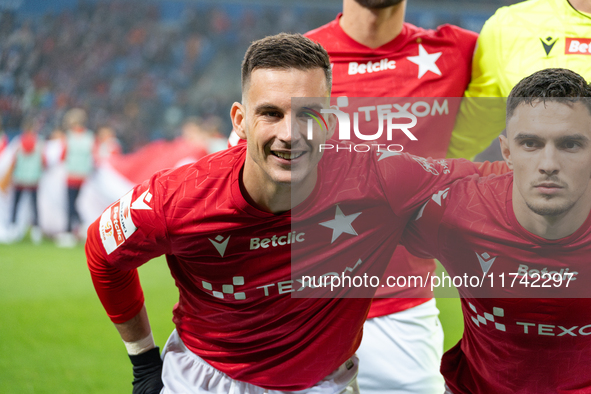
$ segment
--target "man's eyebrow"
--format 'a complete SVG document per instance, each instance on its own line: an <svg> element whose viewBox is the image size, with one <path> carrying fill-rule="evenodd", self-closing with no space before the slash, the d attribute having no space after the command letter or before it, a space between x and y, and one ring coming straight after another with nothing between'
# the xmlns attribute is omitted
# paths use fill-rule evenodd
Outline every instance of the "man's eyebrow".
<svg viewBox="0 0 591 394"><path fill-rule="evenodd" d="M529 134L519 133L515 135L514 140L518 142L521 141L529 139L542 140L544 140L545 139L540 137L540 136L533 134Z"/></svg>
<svg viewBox="0 0 591 394"><path fill-rule="evenodd" d="M301 107L303 108L307 108L316 110L319 112L320 110L325 108L322 104L318 103L311 103L311 104Z"/></svg>
<svg viewBox="0 0 591 394"><path fill-rule="evenodd" d="M582 134L576 134L568 135L560 137L556 139L557 143L571 142L580 142L585 143L589 141L588 137ZM530 134L518 133L514 138L515 141L518 142L526 140L539 140L544 141L546 139L534 134Z"/></svg>
<svg viewBox="0 0 591 394"><path fill-rule="evenodd" d="M254 112L258 114L269 111L274 111L283 112L281 108L275 105L271 104L261 104L256 107Z"/></svg>
<svg viewBox="0 0 591 394"><path fill-rule="evenodd" d="M557 139L557 142L561 143L568 142L578 142L585 143L589 141L589 139L587 136L580 134L572 134L574 135L569 135L561 137Z"/></svg>

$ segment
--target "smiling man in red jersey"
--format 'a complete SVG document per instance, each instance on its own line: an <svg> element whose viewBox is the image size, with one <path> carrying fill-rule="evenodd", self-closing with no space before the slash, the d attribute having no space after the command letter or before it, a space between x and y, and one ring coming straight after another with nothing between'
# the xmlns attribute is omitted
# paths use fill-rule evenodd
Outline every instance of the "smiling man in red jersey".
<svg viewBox="0 0 591 394"><path fill-rule="evenodd" d="M486 279L483 287L460 287L465 330L461 341L443 356L442 371L450 394L591 393L591 292L589 288L591 244L591 88L581 76L567 69L547 69L535 73L519 82L509 94L507 108L507 136L500 137L502 153L513 173L487 178L469 177L441 190L424 207L405 235L404 244L415 253L436 257L445 266L450 276L470 276Z"/></svg>
<svg viewBox="0 0 591 394"><path fill-rule="evenodd" d="M333 133L336 121L332 115L307 134L310 109L319 112L329 108L331 70L328 55L321 46L300 35L281 34L254 42L246 53L242 69L242 102L233 104L231 114L234 129L248 143L206 157L195 163L156 174L113 204L89 228L86 249L89 268L98 296L124 341L134 368L134 393L217 393L254 394L293 392L327 394L358 392L356 351L374 290L364 291L369 298L360 298L356 289L343 287L320 298L303 274L333 272L357 276L382 274L410 217L435 192L456 179L496 169L462 160L431 160L395 152L376 151L354 154L323 152L319 148ZM163 253L179 290L179 302L174 309L175 330L164 348L162 361L152 336L136 267Z"/></svg>
<svg viewBox="0 0 591 394"><path fill-rule="evenodd" d="M426 116L419 116L417 125L412 130L418 141L409 141L403 134L391 142L380 139L381 143L397 143L404 146L404 151L421 156L439 158L446 156L460 100L470 80L472 58L478 34L450 25L444 25L435 30L422 29L404 21L406 0L344 0L342 13L334 21L304 34L325 47L333 65L333 97L391 97L406 98L395 101L389 99L386 103L398 102L412 112L411 105L429 106ZM443 353L443 335L433 294L429 288L379 288L364 329L364 338L357 354L360 358L359 384L362 391L368 393L431 394L443 390L443 379L439 371L440 360ZM402 246L393 255L388 275L426 275L435 269L435 262L410 255ZM350 99L349 106L340 108L346 112L354 101ZM479 139L477 132L472 138ZM441 107L446 111L435 111ZM366 142L353 139L358 143ZM340 104L347 101L335 101Z"/></svg>

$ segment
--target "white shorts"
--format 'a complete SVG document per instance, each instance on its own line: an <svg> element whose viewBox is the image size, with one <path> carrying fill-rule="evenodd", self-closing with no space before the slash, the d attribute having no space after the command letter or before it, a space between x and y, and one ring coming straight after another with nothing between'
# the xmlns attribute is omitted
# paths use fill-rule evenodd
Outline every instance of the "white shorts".
<svg viewBox="0 0 591 394"><path fill-rule="evenodd" d="M369 319L365 322L363 340L357 352L360 362L358 381L362 393L367 394L387 393L406 394L438 394L445 391L444 380L439 371L443 349L443 331L438 318L439 311L436 307L435 300L433 299L427 302L406 310L385 316Z"/></svg>
<svg viewBox="0 0 591 394"><path fill-rule="evenodd" d="M175 329L163 349L162 356L164 362L162 377L164 387L160 394L183 394L204 393L227 394L302 394L306 393L315 394L360 394L356 379L358 368L358 359L354 355L350 360L353 364L349 362L342 365L332 373L309 389L298 391L282 391L270 390L232 379L222 372L214 368L201 358L186 348Z"/></svg>

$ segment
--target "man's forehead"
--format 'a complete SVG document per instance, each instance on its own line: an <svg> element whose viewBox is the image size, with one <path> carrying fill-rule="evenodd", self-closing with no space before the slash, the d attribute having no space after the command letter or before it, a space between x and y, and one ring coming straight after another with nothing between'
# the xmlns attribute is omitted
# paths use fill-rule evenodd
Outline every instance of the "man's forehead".
<svg viewBox="0 0 591 394"><path fill-rule="evenodd" d="M315 95L320 96L329 96L328 83L323 68L300 69L298 68L256 68L251 73L249 77L245 82L243 86L243 96L245 96L254 84L258 85L262 83L267 85L272 84L276 84L287 92L299 87L303 89L304 85L309 91L316 90Z"/></svg>
<svg viewBox="0 0 591 394"><path fill-rule="evenodd" d="M588 133L591 137L591 113L583 101L571 102L552 100L541 101L541 99L530 103L522 103L518 105L507 123L507 132L508 136L515 136L515 132L522 132L527 129L529 134L534 131L544 134L550 133L553 134L574 134L583 132Z"/></svg>

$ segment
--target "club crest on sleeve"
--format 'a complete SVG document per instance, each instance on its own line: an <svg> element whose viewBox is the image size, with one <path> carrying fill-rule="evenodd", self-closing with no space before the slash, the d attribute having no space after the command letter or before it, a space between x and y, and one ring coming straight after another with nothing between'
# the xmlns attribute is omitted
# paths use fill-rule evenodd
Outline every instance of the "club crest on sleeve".
<svg viewBox="0 0 591 394"><path fill-rule="evenodd" d="M413 160L414 160L422 166L424 170L434 175L439 175L438 171L433 164L428 162L427 159L420 157L416 156L412 156Z"/></svg>

